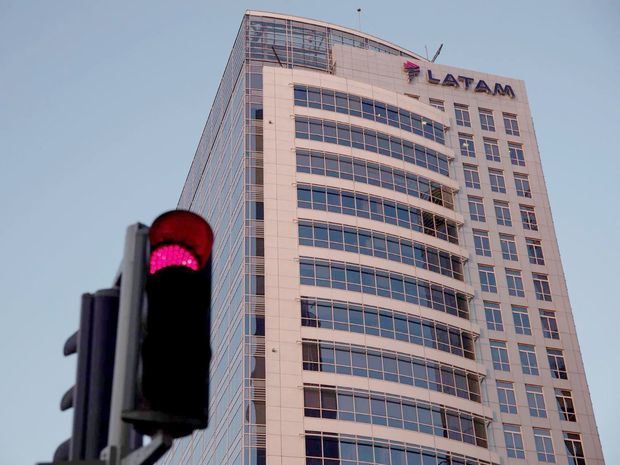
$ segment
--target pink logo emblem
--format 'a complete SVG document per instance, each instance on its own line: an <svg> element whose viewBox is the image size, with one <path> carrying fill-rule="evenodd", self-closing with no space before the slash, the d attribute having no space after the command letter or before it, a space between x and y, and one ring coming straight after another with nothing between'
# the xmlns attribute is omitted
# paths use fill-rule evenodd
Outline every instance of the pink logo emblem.
<svg viewBox="0 0 620 465"><path fill-rule="evenodd" d="M409 83L415 76L419 75L420 71L420 66L415 63L411 61L406 61L403 66L408 75Z"/></svg>

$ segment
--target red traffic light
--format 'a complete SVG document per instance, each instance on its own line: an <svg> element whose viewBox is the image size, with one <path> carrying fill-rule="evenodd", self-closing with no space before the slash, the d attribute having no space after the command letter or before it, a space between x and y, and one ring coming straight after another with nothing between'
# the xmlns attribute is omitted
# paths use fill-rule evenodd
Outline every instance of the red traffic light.
<svg viewBox="0 0 620 465"><path fill-rule="evenodd" d="M208 223L200 216L192 212L181 210L173 210L160 215L153 223L149 231L149 236L151 251L149 262L149 273L153 274L162 269L170 267L184 267L194 270L202 269L206 264L211 254L214 238L213 233Z"/></svg>

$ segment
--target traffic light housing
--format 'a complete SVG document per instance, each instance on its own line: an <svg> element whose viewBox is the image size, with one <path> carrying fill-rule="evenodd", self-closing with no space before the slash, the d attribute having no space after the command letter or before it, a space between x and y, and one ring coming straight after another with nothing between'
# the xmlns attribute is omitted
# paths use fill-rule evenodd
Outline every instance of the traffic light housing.
<svg viewBox="0 0 620 465"><path fill-rule="evenodd" d="M209 225L202 217L187 211L175 210L163 214L155 220L149 230L148 237L145 287L141 318L137 385L134 408L123 411L123 420L132 424L139 433L151 435L161 430L172 437L186 436L196 429L206 428L208 422L209 370L211 357L210 338L211 256L214 235Z"/></svg>
<svg viewBox="0 0 620 465"><path fill-rule="evenodd" d="M98 459L101 451L107 444L115 345L118 314L119 296L118 288L99 290L94 294L83 294L81 299L80 322L78 331L68 338L62 351L66 357L77 353L76 382L61 398L60 409L64 411L73 408L72 436L58 447L54 455L54 462Z"/></svg>

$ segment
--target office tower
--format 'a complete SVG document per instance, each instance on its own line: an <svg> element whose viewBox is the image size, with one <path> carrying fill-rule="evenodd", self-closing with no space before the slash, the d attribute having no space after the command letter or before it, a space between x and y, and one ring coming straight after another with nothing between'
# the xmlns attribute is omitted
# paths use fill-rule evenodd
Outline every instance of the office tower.
<svg viewBox="0 0 620 465"><path fill-rule="evenodd" d="M245 14L178 205L206 216L215 232L212 332L211 423L208 430L178 442L163 463L219 465L490 464L509 463L603 464L603 459L569 301L524 83L519 80L437 64L405 49L360 32L314 20L254 11Z"/></svg>

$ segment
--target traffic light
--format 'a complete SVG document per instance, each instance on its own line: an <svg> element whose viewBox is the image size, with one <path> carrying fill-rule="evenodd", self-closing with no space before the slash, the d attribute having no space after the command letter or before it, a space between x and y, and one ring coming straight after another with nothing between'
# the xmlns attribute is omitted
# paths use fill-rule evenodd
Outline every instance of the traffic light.
<svg viewBox="0 0 620 465"><path fill-rule="evenodd" d="M107 444L115 345L118 314L119 296L118 288L99 290L94 294L82 294L79 330L66 340L63 351L65 356L77 354L76 382L62 397L60 408L64 411L73 408L72 436L58 447L54 455L54 462L98 459L100 452Z"/></svg>
<svg viewBox="0 0 620 465"><path fill-rule="evenodd" d="M213 242L213 233L207 222L199 216L187 211L176 210L165 213L157 218L149 229L148 236L145 286L140 325L138 368L134 408L123 410L122 419L132 424L137 431L143 434L152 435L159 431L174 437L180 437L207 426L208 419L209 368L211 359L210 338L211 256Z"/></svg>

